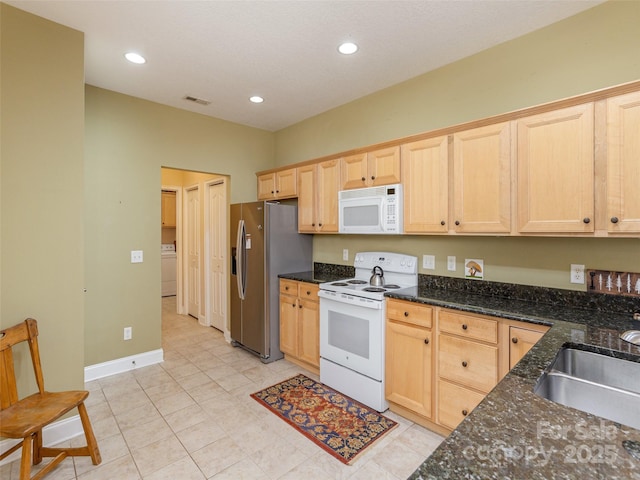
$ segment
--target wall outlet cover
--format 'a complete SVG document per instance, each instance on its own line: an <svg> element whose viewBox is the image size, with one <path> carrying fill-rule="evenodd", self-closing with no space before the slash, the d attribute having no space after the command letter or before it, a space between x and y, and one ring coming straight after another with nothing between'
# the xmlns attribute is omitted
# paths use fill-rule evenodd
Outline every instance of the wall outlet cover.
<svg viewBox="0 0 640 480"><path fill-rule="evenodd" d="M456 257L454 256L448 256L447 259L447 267L448 271L455 271L456 269Z"/></svg>
<svg viewBox="0 0 640 480"><path fill-rule="evenodd" d="M570 282L577 284L584 284L585 280L585 266L578 264L571 264L571 269Z"/></svg>

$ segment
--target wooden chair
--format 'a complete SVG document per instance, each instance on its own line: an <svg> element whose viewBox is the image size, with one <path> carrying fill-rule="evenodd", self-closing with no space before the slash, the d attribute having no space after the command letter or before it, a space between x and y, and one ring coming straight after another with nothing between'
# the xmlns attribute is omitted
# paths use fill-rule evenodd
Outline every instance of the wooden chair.
<svg viewBox="0 0 640 480"><path fill-rule="evenodd" d="M27 480L31 479L31 464L39 464L43 457L55 457L34 476L32 480L40 479L46 475L68 456L90 456L94 465L101 463L101 458L99 450L84 403L89 394L88 391L45 392L37 338L38 334L37 321L33 319L28 319L23 322L0 332L0 437L23 440L0 455L0 460L22 447L20 474L20 480ZM76 407L79 413L87 443L85 447L73 448L51 448L42 446L42 429ZM36 380L39 392L21 399L18 397L12 347L21 342L28 342Z"/></svg>

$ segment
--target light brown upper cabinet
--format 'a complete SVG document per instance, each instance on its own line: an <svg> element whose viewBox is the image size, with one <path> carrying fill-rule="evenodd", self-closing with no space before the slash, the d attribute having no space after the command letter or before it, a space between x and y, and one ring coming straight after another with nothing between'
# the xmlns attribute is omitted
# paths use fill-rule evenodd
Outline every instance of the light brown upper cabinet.
<svg viewBox="0 0 640 480"><path fill-rule="evenodd" d="M161 220L162 227L176 227L176 192L167 192L163 191L161 195L161 215L162 219Z"/></svg>
<svg viewBox="0 0 640 480"><path fill-rule="evenodd" d="M400 146L394 146L360 154L344 157L341 159L342 190L375 186L392 184L401 182L400 171Z"/></svg>
<svg viewBox="0 0 640 480"><path fill-rule="evenodd" d="M298 168L298 230L302 233L338 233L338 193L340 174L340 163L337 159L304 166Z"/></svg>
<svg viewBox="0 0 640 480"><path fill-rule="evenodd" d="M511 233L511 165L513 156L511 152L511 121L463 131L453 134L453 229L459 233Z"/></svg>
<svg viewBox="0 0 640 480"><path fill-rule="evenodd" d="M522 118L517 121L517 135L518 201L517 224L519 233L592 233L594 229L594 110L592 102Z"/></svg>
<svg viewBox="0 0 640 480"><path fill-rule="evenodd" d="M291 168L258 176L258 200L265 200L289 198L293 198L297 196L297 168Z"/></svg>
<svg viewBox="0 0 640 480"><path fill-rule="evenodd" d="M608 232L613 233L633 233L640 232L640 91L607 99L607 214Z"/></svg>
<svg viewBox="0 0 640 480"><path fill-rule="evenodd" d="M447 135L405 144L401 146L402 180L404 192L404 233L446 233L448 229L448 142Z"/></svg>

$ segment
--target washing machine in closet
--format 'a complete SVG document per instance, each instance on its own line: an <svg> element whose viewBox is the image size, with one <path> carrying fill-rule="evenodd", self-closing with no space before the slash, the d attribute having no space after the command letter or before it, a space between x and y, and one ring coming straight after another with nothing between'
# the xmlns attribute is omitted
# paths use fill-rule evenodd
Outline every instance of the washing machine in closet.
<svg viewBox="0 0 640 480"><path fill-rule="evenodd" d="M174 244L161 244L161 273L162 283L161 294L163 297L176 295L177 288L176 283L177 268L176 265L176 250Z"/></svg>

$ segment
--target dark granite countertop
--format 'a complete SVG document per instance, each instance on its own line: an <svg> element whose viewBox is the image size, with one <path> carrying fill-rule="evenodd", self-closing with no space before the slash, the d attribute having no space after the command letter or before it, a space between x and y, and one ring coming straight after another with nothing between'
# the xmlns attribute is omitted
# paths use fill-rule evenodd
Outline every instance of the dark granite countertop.
<svg viewBox="0 0 640 480"><path fill-rule="evenodd" d="M328 282L335 281L345 278L344 276L337 275L324 272L323 273L311 271L305 271L303 272L298 272L282 274L278 275L279 279L280 278L310 283L317 284Z"/></svg>
<svg viewBox="0 0 640 480"><path fill-rule="evenodd" d="M622 446L624 440L640 441L640 430L635 429L543 399L533 393L534 384L564 344L640 362L640 348L618 339L624 330L640 328L630 312L609 313L593 308L583 309L541 302L478 294L466 291L431 288L422 285L408 292L386 293L388 297L522 321L551 325L550 330L415 472L409 479L605 479L640 479L640 460L632 458Z"/></svg>

